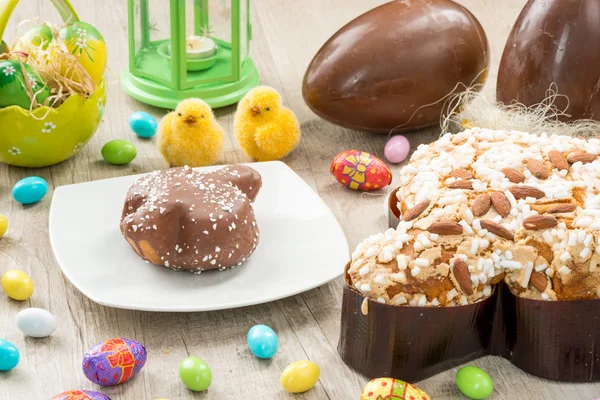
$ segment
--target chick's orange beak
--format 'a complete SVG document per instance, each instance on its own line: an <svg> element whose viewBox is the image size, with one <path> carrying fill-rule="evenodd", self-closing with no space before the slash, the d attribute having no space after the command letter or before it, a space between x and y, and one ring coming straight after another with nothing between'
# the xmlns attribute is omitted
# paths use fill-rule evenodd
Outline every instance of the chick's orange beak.
<svg viewBox="0 0 600 400"><path fill-rule="evenodd" d="M184 120L185 123L189 124L193 124L195 123L197 119L192 115L188 115Z"/></svg>
<svg viewBox="0 0 600 400"><path fill-rule="evenodd" d="M251 111L254 116L259 115L261 112L260 108L257 106L255 106L251 108Z"/></svg>

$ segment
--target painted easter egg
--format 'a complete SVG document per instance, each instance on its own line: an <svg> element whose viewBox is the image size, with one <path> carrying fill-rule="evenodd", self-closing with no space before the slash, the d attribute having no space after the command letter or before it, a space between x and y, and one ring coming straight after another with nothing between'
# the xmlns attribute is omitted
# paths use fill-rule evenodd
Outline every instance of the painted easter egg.
<svg viewBox="0 0 600 400"><path fill-rule="evenodd" d="M14 369L18 364L20 360L20 355L19 351L16 346L12 343L4 339L0 339L0 371L8 371Z"/></svg>
<svg viewBox="0 0 600 400"><path fill-rule="evenodd" d="M7 44L2 40L0 40L0 60L6 59L10 50Z"/></svg>
<svg viewBox="0 0 600 400"><path fill-rule="evenodd" d="M257 357L263 359L269 359L273 357L277 351L278 347L278 338L275 332L269 327L265 325L254 325L249 331L247 337L247 341L250 351Z"/></svg>
<svg viewBox="0 0 600 400"><path fill-rule="evenodd" d="M137 375L146 362L147 354L145 347L137 341L123 338L112 338L96 345L85 353L82 364L82 368L85 375L90 381L101 386L114 386L125 382Z"/></svg>
<svg viewBox="0 0 600 400"><path fill-rule="evenodd" d="M102 36L98 30L91 25L80 21L72 23L61 29L59 33L60 37L66 45L70 53L77 57L79 63L87 72L94 83L98 84L103 78L107 60L107 52L106 45ZM74 76L74 79L81 81L81 77Z"/></svg>
<svg viewBox="0 0 600 400"><path fill-rule="evenodd" d="M280 380L281 385L287 392L294 393L301 393L309 390L316 385L319 379L320 371L318 365L313 362L305 360L297 361L288 365L282 373Z"/></svg>
<svg viewBox="0 0 600 400"><path fill-rule="evenodd" d="M401 135L396 135L389 139L385 146L384 151L385 158L390 162L395 164L400 163L406 159L410 151L410 144L407 138Z"/></svg>
<svg viewBox="0 0 600 400"><path fill-rule="evenodd" d="M34 291L34 285L32 280L25 272L17 270L9 270L2 275L1 281L1 285L6 294L13 300L23 301L30 298Z"/></svg>
<svg viewBox="0 0 600 400"><path fill-rule="evenodd" d="M187 388L193 391L203 391L208 389L212 382L212 371L206 362L196 357L187 357L179 364L179 377Z"/></svg>
<svg viewBox="0 0 600 400"><path fill-rule="evenodd" d="M459 369L456 375L456 384L461 392L470 398L477 400L484 399L490 396L493 391L493 382L490 376L484 371L474 366L467 366Z"/></svg>
<svg viewBox="0 0 600 400"><path fill-rule="evenodd" d="M401 380L390 378L378 378L372 380L365 385L361 395L360 400L379 400L396 399L400 400L404 399L425 400L431 400L431 397L420 389Z"/></svg>
<svg viewBox="0 0 600 400"><path fill-rule="evenodd" d="M33 71L32 67L26 64L22 64L16 60L4 60L0 62L0 108L16 105L26 109L30 109L31 99L28 94L27 85L23 72L23 65L27 74L27 78L32 90L32 95L34 95L37 103L41 104L47 99L50 94L49 88L45 84L41 78Z"/></svg>
<svg viewBox="0 0 600 400"><path fill-rule="evenodd" d="M18 202L25 205L37 203L44 198L48 191L48 184L43 178L35 176L30 176L19 181L13 186L12 193L13 198Z"/></svg>
<svg viewBox="0 0 600 400"><path fill-rule="evenodd" d="M32 48L40 48L45 50L48 47L49 43L53 41L54 37L51 28L45 24L36 26L27 31L18 41L13 50L26 53L30 53Z"/></svg>
<svg viewBox="0 0 600 400"><path fill-rule="evenodd" d="M57 327L56 317L53 314L46 310L38 308L27 308L19 312L16 317L16 326L21 332L27 336L35 338L43 338L49 336L54 333Z"/></svg>
<svg viewBox="0 0 600 400"><path fill-rule="evenodd" d="M71 390L59 394L52 397L50 400L111 400L109 397L99 392L83 390Z"/></svg>
<svg viewBox="0 0 600 400"><path fill-rule="evenodd" d="M103 147L101 151L104 160L114 165L122 165L130 163L136 157L137 153L136 147L128 141L124 140L114 140L106 143Z"/></svg>
<svg viewBox="0 0 600 400"><path fill-rule="evenodd" d="M393 1L366 12L344 26L331 37L315 55L305 74L302 91L305 102L316 114L332 123L354 129L376 132L409 131L438 124L444 108L444 98L467 87L484 82L489 59L487 39L484 30L477 20L465 7L450 0L429 0L425 1Z"/></svg>
<svg viewBox="0 0 600 400"><path fill-rule="evenodd" d="M337 155L332 162L330 167L330 171L337 181L343 185L353 190L370 191L380 189L390 184L392 179L391 170L383 161L369 153L356 150L348 150Z"/></svg>
<svg viewBox="0 0 600 400"><path fill-rule="evenodd" d="M145 112L138 111L133 113L130 117L129 122L130 127L134 132L138 136L144 138L149 138L155 135L158 127L158 124L155 118L151 115Z"/></svg>
<svg viewBox="0 0 600 400"><path fill-rule="evenodd" d="M8 228L8 222L7 218L0 214L0 238L3 237L6 232Z"/></svg>

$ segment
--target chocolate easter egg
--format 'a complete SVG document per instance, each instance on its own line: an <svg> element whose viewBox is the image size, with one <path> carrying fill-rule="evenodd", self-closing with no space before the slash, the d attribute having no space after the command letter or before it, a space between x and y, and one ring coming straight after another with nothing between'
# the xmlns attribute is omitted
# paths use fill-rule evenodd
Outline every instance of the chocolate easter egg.
<svg viewBox="0 0 600 400"><path fill-rule="evenodd" d="M398 400L414 400L431 400L431 397L420 389L401 380L390 378L378 378L372 380L365 386L361 395L360 400L385 400L389 399Z"/></svg>
<svg viewBox="0 0 600 400"><path fill-rule="evenodd" d="M126 382L137 374L145 364L147 356L146 348L137 341L123 338L113 338L92 347L85 355L82 364L83 371L86 377L92 382L102 386L112 386Z"/></svg>
<svg viewBox="0 0 600 400"><path fill-rule="evenodd" d="M391 170L383 161L369 153L356 150L348 150L337 155L332 162L330 167L330 171L337 181L343 185L353 190L370 191L380 189L390 184L392 179Z"/></svg>
<svg viewBox="0 0 600 400"><path fill-rule="evenodd" d="M501 60L497 84L497 100L506 104L517 102L529 106L542 102L546 97L550 85L554 83L557 93L567 97L557 97L555 105L562 110L571 115L562 120L593 119L600 121L600 52L596 51L600 46L600 8L597 0L530 0L520 14L507 41Z"/></svg>
<svg viewBox="0 0 600 400"><path fill-rule="evenodd" d="M484 82L488 60L488 47L486 35L477 19L464 7L450 0L415 0L390 2L361 15L336 32L317 53L307 69L303 84L303 97L310 108L321 117L335 124L350 128L376 132L407 131L438 124L444 107L444 98L456 91L461 84L469 86Z"/></svg>
<svg viewBox="0 0 600 400"><path fill-rule="evenodd" d="M59 394L51 398L51 400L110 400L109 397L101 393L93 391L81 390L71 390Z"/></svg>

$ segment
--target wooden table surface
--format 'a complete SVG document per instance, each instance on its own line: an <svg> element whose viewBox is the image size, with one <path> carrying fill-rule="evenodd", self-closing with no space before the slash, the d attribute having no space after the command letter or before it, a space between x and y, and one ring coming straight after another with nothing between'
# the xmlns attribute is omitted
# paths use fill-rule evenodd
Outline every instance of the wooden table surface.
<svg viewBox="0 0 600 400"><path fill-rule="evenodd" d="M116 78L128 62L126 2L121 0L71 0L82 19L94 25L103 33L109 48L109 65L116 76L108 90L108 101L103 122L94 138L76 157L55 167L31 170L0 165L0 212L10 220L9 232L0 242L0 274L9 269L23 269L35 281L35 294L26 302L15 302L0 294L0 336L15 343L21 352L21 362L12 372L0 373L0 399L46 399L67 389L98 389L82 375L81 360L85 351L97 342L116 336L134 338L144 344L149 352L148 363L139 375L129 383L102 390L114 400L166 399L357 399L367 379L346 366L337 354L342 284L342 279L300 295L263 305L225 311L198 313L163 313L137 312L103 307L87 299L64 278L53 256L48 235L48 213L54 188L63 185L145 172L167 167L152 141L141 141L128 129L127 118L135 110L146 110L160 118L165 112L144 105L126 96ZM254 32L251 52L261 74L262 82L280 90L286 103L295 111L302 124L303 139L298 148L284 161L318 192L338 218L353 249L364 237L386 229L386 219L382 211L385 193L363 194L347 190L333 180L328 169L331 158L343 149L358 148L382 157L386 137L347 130L330 124L316 117L304 104L301 94L302 77L311 58L329 36L351 19L385 1L343 0L256 0L252 5ZM492 399L593 399L600 396L600 384L561 384L538 379L518 370L507 361L497 357L486 357L473 362L491 375L496 383ZM488 90L493 90L497 66L506 37L525 0L460 0L479 18L487 33L492 52L492 66ZM321 367L321 378L316 387L303 395L288 395L279 385L279 374L290 362L309 358ZM58 318L58 330L47 339L24 338L15 326L15 314L26 307L40 307L50 311ZM177 369L179 362L189 354L207 360L213 371L213 384L206 393L191 393L179 381ZM246 344L246 332L256 323L266 323L278 332L280 343L278 354L270 361L260 361L250 354ZM43 176L51 186L50 194L38 204L25 208L11 200L10 189L17 180L32 174ZM121 167L111 166L102 161L100 149L106 141L118 138L131 140L138 147L138 156L131 165ZM58 22L58 15L48 0L26 0L18 6L6 35L10 41L17 22L38 16ZM462 398L454 384L455 368L416 384L437 400ZM249 161L239 148L232 131L234 106L215 111L227 134L226 149L222 163ZM436 139L439 128L409 135L412 147ZM401 164L392 169L397 177Z"/></svg>

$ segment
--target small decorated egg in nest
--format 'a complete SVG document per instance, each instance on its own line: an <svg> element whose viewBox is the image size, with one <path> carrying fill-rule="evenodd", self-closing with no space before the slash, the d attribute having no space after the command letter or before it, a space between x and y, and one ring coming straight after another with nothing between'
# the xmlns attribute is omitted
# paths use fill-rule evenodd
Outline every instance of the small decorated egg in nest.
<svg viewBox="0 0 600 400"><path fill-rule="evenodd" d="M392 378L378 378L371 381L365 386L361 395L360 400L431 400L431 397L420 389L406 382Z"/></svg>
<svg viewBox="0 0 600 400"><path fill-rule="evenodd" d="M99 392L83 390L71 390L59 394L52 397L50 400L111 400L109 397Z"/></svg>
<svg viewBox="0 0 600 400"><path fill-rule="evenodd" d="M82 364L83 371L86 377L91 381L102 386L112 386L124 383L139 373L146 361L147 355L145 347L137 341L123 338L114 338L98 344L91 348L84 356Z"/></svg>
<svg viewBox="0 0 600 400"><path fill-rule="evenodd" d="M331 174L335 177L337 181L349 188L354 190L367 191L378 190L390 184L392 179L391 172L389 168L383 161L369 153L363 151L353 150L348 150L337 155L332 162L330 169Z"/></svg>

